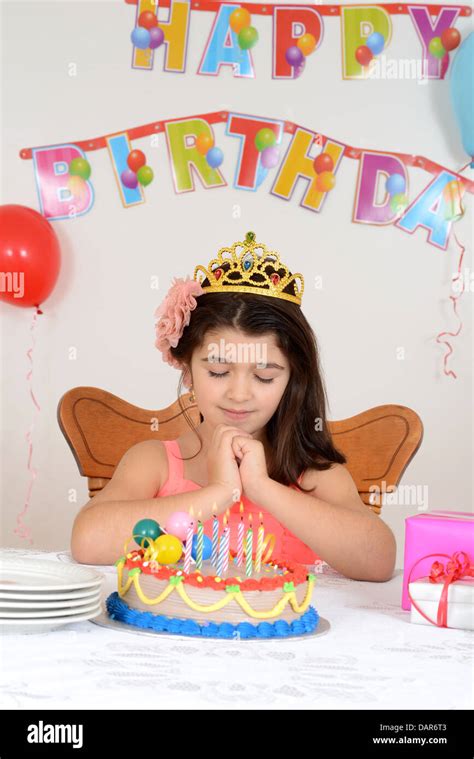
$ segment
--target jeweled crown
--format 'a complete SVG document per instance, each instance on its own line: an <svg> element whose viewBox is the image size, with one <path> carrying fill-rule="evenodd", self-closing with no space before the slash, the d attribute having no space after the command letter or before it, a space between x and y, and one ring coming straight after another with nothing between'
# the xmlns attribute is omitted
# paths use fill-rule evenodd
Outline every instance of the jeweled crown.
<svg viewBox="0 0 474 759"><path fill-rule="evenodd" d="M217 257L211 260L207 267L200 265L196 266L194 272L194 280L198 282L205 293L226 292L240 292L274 297L290 301L300 305L304 289L304 277L299 273L292 274L285 264L281 262L279 254L273 251L269 251L263 243L258 243L254 232L247 232L245 240L241 242L236 242L229 247L223 247L218 250Z"/></svg>

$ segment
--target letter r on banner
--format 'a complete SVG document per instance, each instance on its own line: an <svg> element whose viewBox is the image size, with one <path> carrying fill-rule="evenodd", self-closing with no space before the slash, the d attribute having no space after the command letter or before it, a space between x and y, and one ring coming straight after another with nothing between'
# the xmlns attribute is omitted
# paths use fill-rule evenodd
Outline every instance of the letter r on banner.
<svg viewBox="0 0 474 759"><path fill-rule="evenodd" d="M209 189L221 186L227 186L225 179L217 168L212 168L206 160L206 156L200 153L196 146L196 138L201 134L206 134L213 138L213 133L210 125L205 119L196 118L166 122L166 129L167 143L175 189L177 194L195 190L192 169L202 183L205 189Z"/></svg>

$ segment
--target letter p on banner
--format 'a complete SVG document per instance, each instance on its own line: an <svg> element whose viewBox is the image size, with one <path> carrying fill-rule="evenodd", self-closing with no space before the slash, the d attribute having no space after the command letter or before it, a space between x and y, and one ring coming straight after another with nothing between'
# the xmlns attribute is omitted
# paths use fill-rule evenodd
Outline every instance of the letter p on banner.
<svg viewBox="0 0 474 759"><path fill-rule="evenodd" d="M308 7L275 7L273 18L273 55L272 78L277 79L294 78L293 68L286 59L285 55L288 47L296 45L299 38L305 34L312 34L315 38L317 51L323 36L323 24L321 16L316 9Z"/></svg>
<svg viewBox="0 0 474 759"><path fill-rule="evenodd" d="M375 32L381 33L385 40L385 47L389 44L392 32L392 24L389 13L379 6L346 6L341 8L342 57L343 79L365 79L367 75L367 67L362 66L356 59L356 49L365 44L368 37Z"/></svg>

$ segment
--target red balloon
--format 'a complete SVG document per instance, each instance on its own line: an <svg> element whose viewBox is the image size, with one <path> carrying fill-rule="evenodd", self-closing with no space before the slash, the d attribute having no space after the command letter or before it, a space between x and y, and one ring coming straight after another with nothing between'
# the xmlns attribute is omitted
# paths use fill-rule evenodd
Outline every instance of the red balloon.
<svg viewBox="0 0 474 759"><path fill-rule="evenodd" d="M34 210L24 206L11 204L0 206L0 270L2 274L2 286L0 290L0 299L13 305L24 307L39 306L51 293L56 283L60 268L60 245L54 229L46 218Z"/></svg>
<svg viewBox="0 0 474 759"><path fill-rule="evenodd" d="M363 45L358 47L355 54L356 59L361 66L367 66L374 57L372 52L367 46Z"/></svg>
<svg viewBox="0 0 474 759"><path fill-rule="evenodd" d="M461 40L461 36L458 30L453 27L444 30L441 35L441 41L443 46L446 51L450 51L453 50L459 46Z"/></svg>
<svg viewBox="0 0 474 759"><path fill-rule="evenodd" d="M154 27L158 25L158 21L156 16L153 12L149 11L143 11L140 15L138 19L138 26L144 28L149 29Z"/></svg>
<svg viewBox="0 0 474 759"><path fill-rule="evenodd" d="M327 153L320 153L314 160L313 164L316 174L320 174L326 171L331 173L334 167L334 162L331 156Z"/></svg>
<svg viewBox="0 0 474 759"><path fill-rule="evenodd" d="M146 157L144 153L140 150L132 150L128 156L127 163L130 169L136 173L138 170L140 168L146 164Z"/></svg>

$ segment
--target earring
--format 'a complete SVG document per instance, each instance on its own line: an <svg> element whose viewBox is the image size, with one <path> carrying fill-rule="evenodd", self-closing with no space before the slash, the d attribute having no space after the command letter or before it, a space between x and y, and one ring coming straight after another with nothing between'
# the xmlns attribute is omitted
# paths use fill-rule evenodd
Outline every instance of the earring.
<svg viewBox="0 0 474 759"><path fill-rule="evenodd" d="M191 385L190 391L190 395L189 399L190 403L195 403L196 399L194 393L193 388Z"/></svg>

